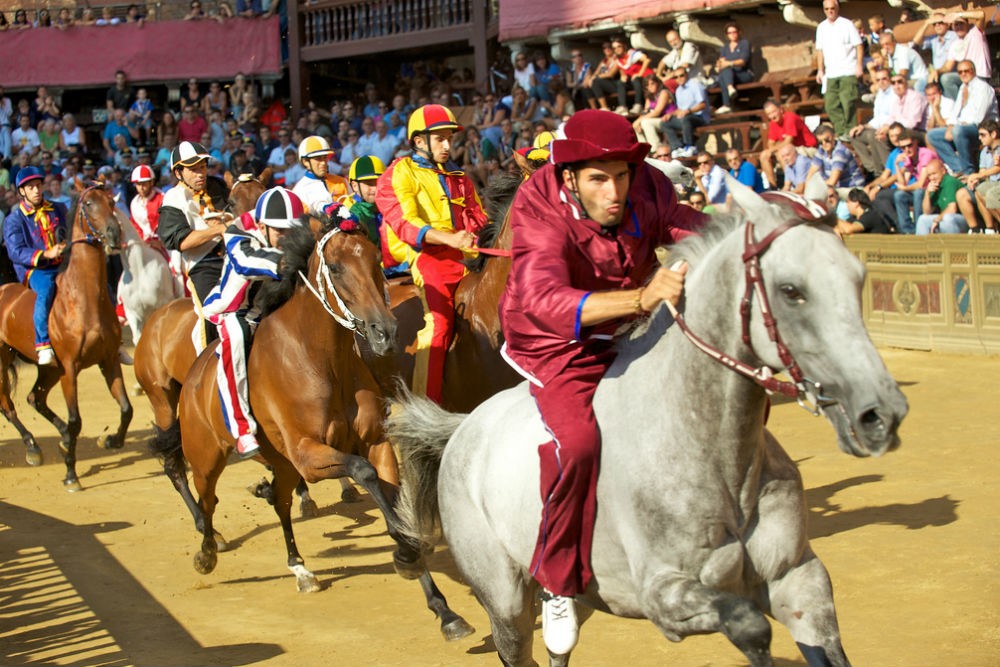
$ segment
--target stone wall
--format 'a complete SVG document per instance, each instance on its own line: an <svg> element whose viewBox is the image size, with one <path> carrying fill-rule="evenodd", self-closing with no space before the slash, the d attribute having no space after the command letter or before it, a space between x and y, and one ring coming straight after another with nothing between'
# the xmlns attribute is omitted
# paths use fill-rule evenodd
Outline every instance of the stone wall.
<svg viewBox="0 0 1000 667"><path fill-rule="evenodd" d="M991 355L1000 354L1000 237L973 235L898 236L858 235L848 238L847 246L867 267L863 298L864 318L875 344L916 349Z"/></svg>

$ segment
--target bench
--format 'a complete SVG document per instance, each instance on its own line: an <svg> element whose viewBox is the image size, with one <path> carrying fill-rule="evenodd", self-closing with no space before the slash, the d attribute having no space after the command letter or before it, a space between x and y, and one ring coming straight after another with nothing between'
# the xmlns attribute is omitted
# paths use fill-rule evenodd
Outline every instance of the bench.
<svg viewBox="0 0 1000 667"><path fill-rule="evenodd" d="M765 91L770 94L766 96L782 102L782 90L788 88L793 89L789 94L798 94L801 100L811 98L814 90L819 88L811 74L813 70L812 65L777 71L769 71L763 74L758 80L734 85L738 93L752 93L756 91ZM721 94L721 87L716 85L708 89L708 94ZM749 100L750 96L741 96L741 100L745 98Z"/></svg>

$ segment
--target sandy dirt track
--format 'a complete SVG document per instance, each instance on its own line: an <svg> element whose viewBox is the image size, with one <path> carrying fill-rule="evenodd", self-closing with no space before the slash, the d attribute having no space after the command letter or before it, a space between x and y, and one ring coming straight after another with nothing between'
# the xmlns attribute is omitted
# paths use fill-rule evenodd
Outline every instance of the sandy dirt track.
<svg viewBox="0 0 1000 667"><path fill-rule="evenodd" d="M497 664L486 618L444 552L432 560L438 582L453 607L477 628L471 637L445 644L415 582L402 581L391 569L391 543L372 502L341 503L336 482L313 487L321 516L296 522L297 540L306 562L325 586L319 594L299 594L287 569L280 531L272 509L245 489L264 474L253 462L231 464L220 481L216 526L236 548L220 555L218 568L208 576L195 573L191 559L200 539L187 512L144 445L151 435L149 406L142 396L133 398L136 415L126 448L113 454L97 449L93 440L118 417L97 370L84 373L80 402L84 421L78 469L85 492L71 495L62 490L63 466L57 452L55 431L19 399L19 411L41 442L47 459L40 469L26 466L21 442L6 421L0 427L0 665L147 666L265 665L269 667L387 665L472 667ZM833 579L845 649L856 667L992 667L1000 664L1000 534L997 530L1000 434L1000 359L885 350L882 355L911 403L900 450L879 460L856 460L838 451L831 425L790 404L775 406L770 427L800 466L807 491L812 542ZM696 637L672 645L648 623L596 615L584 627L573 665L728 667L747 663L722 636ZM785 629L776 625L773 649L778 666L805 665ZM19 396L28 388L34 372L23 368ZM536 634L535 659L545 665L539 630ZM55 390L51 404L64 415L60 394Z"/></svg>

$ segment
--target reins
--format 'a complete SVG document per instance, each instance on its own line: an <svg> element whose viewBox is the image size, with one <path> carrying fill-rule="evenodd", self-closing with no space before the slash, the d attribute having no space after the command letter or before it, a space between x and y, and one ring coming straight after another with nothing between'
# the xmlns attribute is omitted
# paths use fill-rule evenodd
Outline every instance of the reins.
<svg viewBox="0 0 1000 667"><path fill-rule="evenodd" d="M106 245L107 239L107 235L98 231L95 227L92 219L85 206L85 198L88 193L96 189L104 189L103 184L95 184L87 187L82 193L81 192L76 219L82 217L86 225L87 229L80 225L81 229L84 233L83 238L72 240L70 244L85 243L89 245Z"/></svg>
<svg viewBox="0 0 1000 667"><path fill-rule="evenodd" d="M338 227L328 232L317 242L315 251L319 259L319 264L316 274L316 288L311 284L306 275L299 270L298 274L307 288L318 300L329 315L339 324L345 328L365 336L364 321L353 314L339 294L333 282L329 267L325 261L323 253L325 246L333 236L342 231ZM332 307L327 296L327 292L332 294L343 316L339 315Z"/></svg>
<svg viewBox="0 0 1000 667"><path fill-rule="evenodd" d="M745 227L743 260L745 268L746 288L740 307L742 326L742 341L750 346L750 321L753 297L757 296L765 326L770 340L775 344L779 357L792 381L778 379L773 369L763 364L756 368L721 351L706 342L690 329L681 313L669 301L665 302L672 316L685 336L700 350L729 369L754 381L769 394L777 393L797 400L798 404L814 415L819 415L824 408L834 405L837 401L823 395L822 384L806 378L781 337L766 292L759 262L760 256L785 232L803 223L805 219L794 219L778 226L759 242L754 242L754 224L748 221Z"/></svg>

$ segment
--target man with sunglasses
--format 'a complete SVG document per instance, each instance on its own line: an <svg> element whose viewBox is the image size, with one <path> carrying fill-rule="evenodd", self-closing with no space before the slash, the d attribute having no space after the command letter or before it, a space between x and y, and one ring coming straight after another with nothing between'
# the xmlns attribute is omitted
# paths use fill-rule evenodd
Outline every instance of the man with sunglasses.
<svg viewBox="0 0 1000 667"><path fill-rule="evenodd" d="M896 186L893 193L897 229L900 233L911 234L915 233L915 219L922 213L922 203L927 180L926 166L932 161L937 159L934 151L920 146L915 135L908 130L900 135L899 144L900 154L897 159L896 172Z"/></svg>
<svg viewBox="0 0 1000 667"><path fill-rule="evenodd" d="M819 173L828 186L837 188L852 187L862 187L865 181L864 176L853 155L847 147L837 139L834 133L834 128L825 124L819 126L814 133L819 144L810 169L810 178L813 173Z"/></svg>
<svg viewBox="0 0 1000 667"><path fill-rule="evenodd" d="M838 137L845 137L855 116L855 107L858 95L858 82L862 76L864 50L862 40L852 22L840 15L840 5L838 0L823 0L823 8L826 19L818 24L816 31L815 47L818 63L816 82L824 86L824 107Z"/></svg>
<svg viewBox="0 0 1000 667"><path fill-rule="evenodd" d="M696 154L694 130L710 123L711 119L707 91L700 81L690 77L688 71L677 71L676 78L679 84L675 92L676 110L665 115L660 125L672 149L672 156L676 158L689 158Z"/></svg>
<svg viewBox="0 0 1000 667"><path fill-rule="evenodd" d="M914 36L910 46L918 47L923 50L931 50L931 67L928 73L928 82L937 82L939 73L948 61L948 51L952 42L958 37L945 20L944 14L940 12L933 12ZM924 37L929 26L933 29L934 36Z"/></svg>
<svg viewBox="0 0 1000 667"><path fill-rule="evenodd" d="M970 60L963 60L958 63L956 70L962 81L952 113L946 119L947 127L931 129L927 135L927 140L954 175L959 177L973 173L973 161L976 157L979 149L978 126L983 120L997 119L998 115L997 97L991 85L977 77L974 63Z"/></svg>

